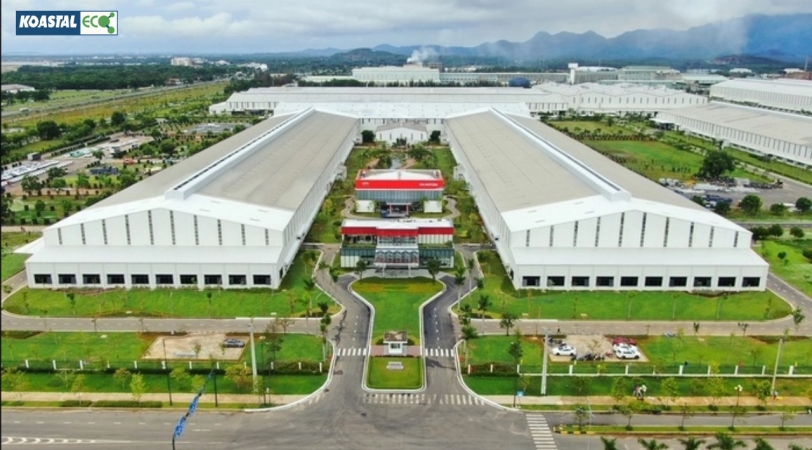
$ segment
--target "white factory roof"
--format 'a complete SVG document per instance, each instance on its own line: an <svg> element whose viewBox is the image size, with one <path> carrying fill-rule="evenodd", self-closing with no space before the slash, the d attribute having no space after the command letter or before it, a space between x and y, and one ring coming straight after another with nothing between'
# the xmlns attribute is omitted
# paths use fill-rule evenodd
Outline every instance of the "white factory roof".
<svg viewBox="0 0 812 450"><path fill-rule="evenodd" d="M712 87L711 95L719 94L716 88L726 88L750 90L782 94L806 96L812 96L812 81L805 80L783 79L770 80L752 79L734 79L717 84Z"/></svg>
<svg viewBox="0 0 812 450"><path fill-rule="evenodd" d="M661 113L658 118L662 121L670 120L674 116L701 121L746 132L753 133L781 141L785 141L812 148L812 117L805 116L719 102L712 102L708 104L676 109Z"/></svg>
<svg viewBox="0 0 812 450"><path fill-rule="evenodd" d="M358 179L369 180L438 180L442 178L438 170L405 170L369 169L362 169L358 175Z"/></svg>
<svg viewBox="0 0 812 450"><path fill-rule="evenodd" d="M389 124L378 126L375 131L378 132L382 131L386 131L398 129L407 129L415 131L423 132L427 132L425 125L413 123L392 123L394 124Z"/></svg>
<svg viewBox="0 0 812 450"><path fill-rule="evenodd" d="M252 88L247 91L232 94L226 102L283 102L306 103L309 107L316 103L416 103L473 103L482 104L505 103L541 103L562 102L544 92L512 88L456 88L372 87L267 87L265 88Z"/></svg>
<svg viewBox="0 0 812 450"><path fill-rule="evenodd" d="M415 218L413 219L402 219L398 220L388 219L377 220L373 219L344 219L342 222L342 227L372 227L384 229L415 229L419 227L453 227L452 221L445 219L425 219Z"/></svg>
<svg viewBox="0 0 812 450"><path fill-rule="evenodd" d="M676 267L683 266L687 268L703 266L723 267L727 266L740 267L763 267L767 265L754 251L743 251L737 248L728 249L714 248L669 248L665 260L663 249L651 248L545 248L541 251L535 248L512 247L511 251L516 265L579 266L643 266L656 267L663 266Z"/></svg>
<svg viewBox="0 0 812 450"><path fill-rule="evenodd" d="M488 195L502 214L512 211L600 196L611 198L635 198L668 204L698 211L705 211L702 207L617 164L597 152L536 120L522 117L512 117L493 111L487 111L447 119L447 130L457 141L461 149L482 182Z"/></svg>
<svg viewBox="0 0 812 450"><path fill-rule="evenodd" d="M496 109L518 115L530 116L530 111L525 103L484 103L472 101L472 103L388 103L384 102L334 103L283 102L278 104L274 110L275 114L288 114L312 107L328 112L332 112L367 119L417 119L444 118L450 115L462 113L475 109L492 107Z"/></svg>
<svg viewBox="0 0 812 450"><path fill-rule="evenodd" d="M661 96L686 95L685 91L672 89L661 86L656 87L629 83L618 83L609 85L594 83L585 83L573 85L558 83L543 83L533 87L534 90L538 90L567 97L576 95L595 94L600 94L612 96L624 96L638 94Z"/></svg>

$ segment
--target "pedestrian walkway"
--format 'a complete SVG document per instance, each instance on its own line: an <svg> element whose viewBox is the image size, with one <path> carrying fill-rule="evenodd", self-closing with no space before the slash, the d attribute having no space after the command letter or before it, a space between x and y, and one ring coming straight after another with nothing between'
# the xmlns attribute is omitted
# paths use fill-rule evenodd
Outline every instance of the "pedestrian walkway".
<svg viewBox="0 0 812 450"><path fill-rule="evenodd" d="M455 353L454 349L442 348L424 348L424 356L433 357L454 357Z"/></svg>
<svg viewBox="0 0 812 450"><path fill-rule="evenodd" d="M367 356L367 348L337 348L336 351L336 356Z"/></svg>
<svg viewBox="0 0 812 450"><path fill-rule="evenodd" d="M47 438L23 437L18 437L2 436L2 446L13 445L28 445L32 444L37 445L61 444L78 445L89 445L93 444L100 445L107 445L127 443L127 441L96 440L88 439Z"/></svg>
<svg viewBox="0 0 812 450"><path fill-rule="evenodd" d="M556 450L557 448L553 438L553 436L544 416L541 414L527 414L526 417L531 435L537 450Z"/></svg>
<svg viewBox="0 0 812 450"><path fill-rule="evenodd" d="M430 405L434 404L445 405L476 406L485 405L485 402L480 398L465 394L460 395L448 394L421 394L403 393L381 394L374 394L367 393L362 397L362 402L368 404L410 405Z"/></svg>

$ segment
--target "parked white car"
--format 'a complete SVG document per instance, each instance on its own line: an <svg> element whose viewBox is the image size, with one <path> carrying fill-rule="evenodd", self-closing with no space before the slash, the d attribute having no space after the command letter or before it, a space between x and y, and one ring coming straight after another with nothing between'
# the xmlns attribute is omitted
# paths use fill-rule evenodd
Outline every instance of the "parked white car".
<svg viewBox="0 0 812 450"><path fill-rule="evenodd" d="M613 345L613 350L615 351L622 350L627 351L625 350L637 352L638 350L636 346L625 343L619 343L621 344L617 344Z"/></svg>
<svg viewBox="0 0 812 450"><path fill-rule="evenodd" d="M635 349L626 348L624 349L615 349L615 356L619 359L640 359L640 353Z"/></svg>
<svg viewBox="0 0 812 450"><path fill-rule="evenodd" d="M566 344L562 344L552 350L554 356L573 356L577 354L577 352L575 348Z"/></svg>

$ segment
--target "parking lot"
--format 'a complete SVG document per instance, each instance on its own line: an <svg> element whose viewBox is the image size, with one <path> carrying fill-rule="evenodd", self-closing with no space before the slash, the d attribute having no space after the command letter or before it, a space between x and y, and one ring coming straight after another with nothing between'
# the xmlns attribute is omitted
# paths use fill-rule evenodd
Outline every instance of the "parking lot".
<svg viewBox="0 0 812 450"><path fill-rule="evenodd" d="M183 336L162 336L155 339L143 356L143 359L162 360L202 360L207 361L211 359L222 360L238 360L245 348L222 348L221 344L226 339L226 335L221 333L211 334L191 334ZM199 343L199 352L194 351Z"/></svg>
<svg viewBox="0 0 812 450"><path fill-rule="evenodd" d="M604 361L608 363L630 361L615 357L611 339L601 335L568 335L563 339L566 344L575 348L579 358L589 353L596 355L604 355ZM553 362L569 362L573 359L569 356L557 356L553 355L553 347L549 349L550 360ZM648 358L638 349L639 355L639 359L632 359L636 362L648 362Z"/></svg>

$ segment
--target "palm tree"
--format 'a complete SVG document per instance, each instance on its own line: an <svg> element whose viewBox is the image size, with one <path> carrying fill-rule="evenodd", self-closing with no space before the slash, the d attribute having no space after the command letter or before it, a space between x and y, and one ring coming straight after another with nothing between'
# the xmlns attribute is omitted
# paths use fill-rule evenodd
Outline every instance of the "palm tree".
<svg viewBox="0 0 812 450"><path fill-rule="evenodd" d="M468 362L469 348L469 341L476 338L478 336L477 331L473 326L469 325L464 325L461 330L462 334L462 338L465 344L465 365L467 366Z"/></svg>
<svg viewBox="0 0 812 450"><path fill-rule="evenodd" d="M753 450L775 450L775 448L768 442L762 438L758 437L754 440L756 445Z"/></svg>
<svg viewBox="0 0 812 450"><path fill-rule="evenodd" d="M742 441L734 438L730 435L726 433L719 432L714 436L717 441L707 446L707 449L730 450L734 450L737 448L746 448L746 444Z"/></svg>
<svg viewBox="0 0 812 450"><path fill-rule="evenodd" d="M600 438L605 450L618 450L617 444L616 442L616 438L608 438L601 436Z"/></svg>
<svg viewBox="0 0 812 450"><path fill-rule="evenodd" d="M440 260L436 258L429 258L426 263L426 267L431 276L433 281L436 281L436 276L440 271L442 264Z"/></svg>
<svg viewBox="0 0 812 450"><path fill-rule="evenodd" d="M683 446L684 450L700 450L701 446L707 441L701 439L697 439L693 437L689 437L685 439L679 439L679 441Z"/></svg>
<svg viewBox="0 0 812 450"><path fill-rule="evenodd" d="M470 304L463 304L460 308L461 313L459 317L461 325L470 325L471 318L472 314L472 308Z"/></svg>
<svg viewBox="0 0 812 450"><path fill-rule="evenodd" d="M466 279L465 272L465 267L457 267L455 270L455 278L454 280L457 288L458 300L459 303L461 296L461 286L465 283Z"/></svg>
<svg viewBox="0 0 812 450"><path fill-rule="evenodd" d="M484 294L480 296L478 301L477 308L480 313L483 324L484 322L484 315L487 310L491 305L490 299L488 295Z"/></svg>
<svg viewBox="0 0 812 450"><path fill-rule="evenodd" d="M466 261L469 279L469 280L472 279L474 274L473 271L475 267L475 262L473 258L470 258ZM471 286L469 281L469 290L471 290Z"/></svg>
<svg viewBox="0 0 812 450"><path fill-rule="evenodd" d="M315 287L315 281L311 278L304 278L303 282L305 289L308 293L308 296L306 304L306 310L307 312L306 321L309 325L309 318L311 314L312 308L312 292Z"/></svg>
<svg viewBox="0 0 812 450"><path fill-rule="evenodd" d="M500 328L506 329L506 336L509 336L511 328L515 326L515 322L519 317L514 313L505 311L502 314L500 322Z"/></svg>
<svg viewBox="0 0 812 450"><path fill-rule="evenodd" d="M639 437L638 442L647 450L668 450L668 446L666 444L659 442L655 439L652 439L648 441Z"/></svg>

